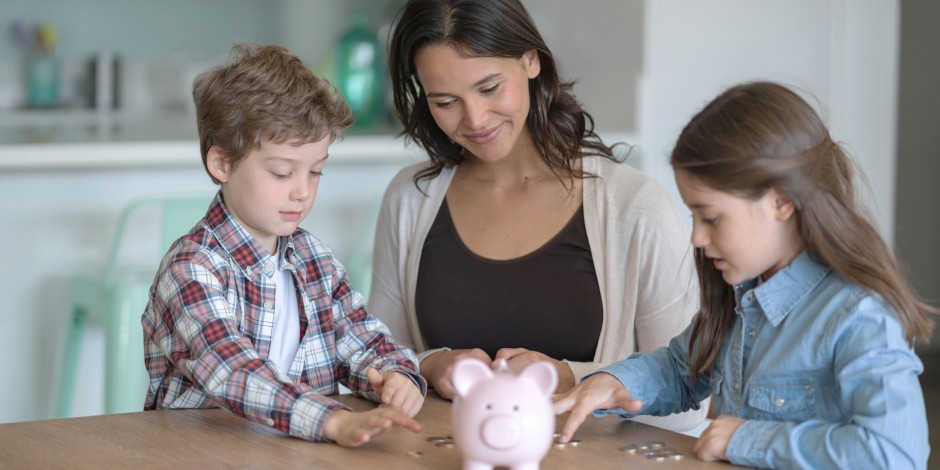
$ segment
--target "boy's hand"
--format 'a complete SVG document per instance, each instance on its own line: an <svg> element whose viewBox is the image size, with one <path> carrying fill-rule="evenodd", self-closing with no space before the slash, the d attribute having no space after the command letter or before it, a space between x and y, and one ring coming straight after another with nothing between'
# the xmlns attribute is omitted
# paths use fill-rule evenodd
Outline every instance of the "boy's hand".
<svg viewBox="0 0 940 470"><path fill-rule="evenodd" d="M337 410L328 415L324 424L324 431L325 437L345 447L355 447L370 441L373 437L386 431L394 426L404 427L414 432L420 432L421 428L420 424L397 407L378 407L372 410L361 412L352 412L345 410Z"/></svg>
<svg viewBox="0 0 940 470"><path fill-rule="evenodd" d="M704 430L695 444L693 451L699 459L707 461L723 460L727 460L726 451L731 438L740 425L744 423L744 419L725 415L720 415Z"/></svg>
<svg viewBox="0 0 940 470"><path fill-rule="evenodd" d="M599 373L591 376L566 393L553 396L553 407L555 414L560 414L570 411L571 413L566 422L559 438L560 442L568 442L576 430L589 414L598 409L612 409L619 408L631 413L639 410L643 406L641 401L632 399L631 393L612 375L605 373Z"/></svg>
<svg viewBox="0 0 940 470"><path fill-rule="evenodd" d="M413 417L419 412L423 404L424 398L420 390L408 376L398 372L389 372L383 375L370 366L366 372L367 378L378 395L382 404L395 407L400 407L408 416Z"/></svg>
<svg viewBox="0 0 940 470"><path fill-rule="evenodd" d="M437 352L425 358L421 362L420 369L428 382L440 396L451 401L456 395L456 390L452 382L452 378L454 366L457 360L466 357L477 358L488 364L493 360L481 349L462 349L458 350L449 350Z"/></svg>

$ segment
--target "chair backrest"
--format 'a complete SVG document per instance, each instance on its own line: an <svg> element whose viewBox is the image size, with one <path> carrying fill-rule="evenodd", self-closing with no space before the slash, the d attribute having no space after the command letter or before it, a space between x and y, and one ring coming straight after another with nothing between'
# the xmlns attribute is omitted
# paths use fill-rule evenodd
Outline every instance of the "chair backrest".
<svg viewBox="0 0 940 470"><path fill-rule="evenodd" d="M196 196L192 197L176 196L169 197L147 197L136 199L126 206L120 213L105 267L103 278L103 285L108 286L113 285L117 273L118 261L129 221L133 215L145 209L151 210L155 209L160 211L160 247L161 253L166 252L172 243L178 238L190 230L205 214L211 200L211 196Z"/></svg>

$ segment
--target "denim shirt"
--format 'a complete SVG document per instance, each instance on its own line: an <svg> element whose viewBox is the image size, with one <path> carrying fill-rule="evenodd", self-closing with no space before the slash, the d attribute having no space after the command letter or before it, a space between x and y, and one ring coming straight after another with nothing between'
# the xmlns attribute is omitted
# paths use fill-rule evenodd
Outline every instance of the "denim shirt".
<svg viewBox="0 0 940 470"><path fill-rule="evenodd" d="M642 414L667 415L692 408L711 395L714 415L735 416L746 420L732 436L725 455L734 464L770 468L925 468L929 451L925 405L918 378L924 367L906 340L903 328L881 297L856 285L814 261L805 252L763 284L752 279L734 287L737 300L733 327L727 332L716 365L709 374L700 374L695 383L691 383L688 348L691 326L667 346L648 354L638 353L599 371L615 375L644 407L633 415L620 410L599 410L596 415L614 414L627 418Z"/></svg>

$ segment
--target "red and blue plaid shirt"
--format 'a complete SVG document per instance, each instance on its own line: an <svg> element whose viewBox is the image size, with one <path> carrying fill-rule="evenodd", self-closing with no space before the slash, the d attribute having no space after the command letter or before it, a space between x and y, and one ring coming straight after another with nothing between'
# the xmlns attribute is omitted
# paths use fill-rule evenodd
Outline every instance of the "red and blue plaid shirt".
<svg viewBox="0 0 940 470"><path fill-rule="evenodd" d="M222 407L247 418L304 439L324 441L322 425L330 411L347 408L323 395L336 394L341 383L357 394L377 402L378 398L365 376L369 366L383 373L396 370L410 377L425 394L428 385L417 371L417 359L413 351L394 342L385 325L365 311L363 297L351 288L344 268L321 242L301 228L279 242L285 261L297 289L298 308L300 312L300 345L291 368L286 373L267 360L274 323L275 275L276 258L268 254L227 210L219 192L205 216L189 233L175 242L165 256L150 291L150 301L142 318L146 367L150 377L145 410Z"/></svg>

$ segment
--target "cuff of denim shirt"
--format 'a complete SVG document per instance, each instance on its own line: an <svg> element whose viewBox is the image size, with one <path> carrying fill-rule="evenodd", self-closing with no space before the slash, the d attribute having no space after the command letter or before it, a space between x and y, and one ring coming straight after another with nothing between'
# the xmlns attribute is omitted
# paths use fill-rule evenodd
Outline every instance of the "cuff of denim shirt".
<svg viewBox="0 0 940 470"><path fill-rule="evenodd" d="M643 390L642 381L636 371L631 368L623 367L613 363L613 365L597 370L586 375L581 378L582 381L593 375L600 373L605 373L610 375L617 379L631 394L631 398L643 401L642 396ZM639 415L643 413L628 413L621 409L604 409L602 410L597 410L592 414L597 417L601 417L611 415L616 415L622 418L631 418Z"/></svg>
<svg viewBox="0 0 940 470"><path fill-rule="evenodd" d="M783 423L771 421L745 420L732 435L726 450L726 458L733 464L753 467L770 468L769 451L772 445L772 439L777 429Z"/></svg>
<svg viewBox="0 0 940 470"><path fill-rule="evenodd" d="M347 406L321 395L311 392L298 398L291 409L290 426L290 435L296 437L315 442L329 442L324 433L324 425L327 417L333 412L339 410L352 410Z"/></svg>

